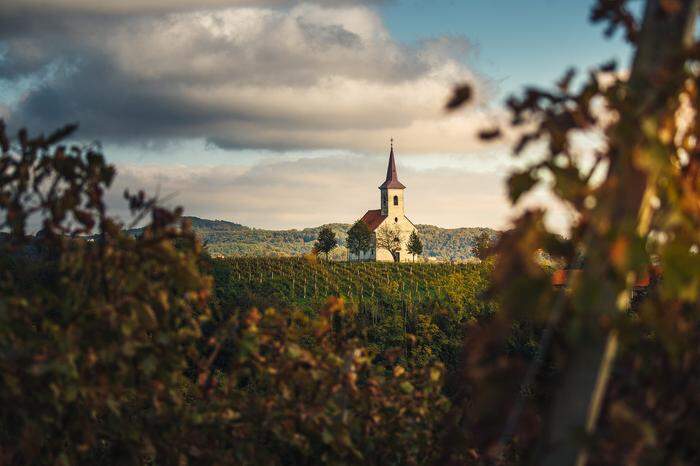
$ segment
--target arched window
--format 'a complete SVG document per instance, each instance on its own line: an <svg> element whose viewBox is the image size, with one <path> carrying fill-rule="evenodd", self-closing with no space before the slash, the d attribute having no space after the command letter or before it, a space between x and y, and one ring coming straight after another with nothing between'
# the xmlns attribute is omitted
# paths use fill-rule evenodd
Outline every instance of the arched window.
<svg viewBox="0 0 700 466"><path fill-rule="evenodd" d="M394 221L395 219L395 222L398 222L398 217L395 217Z"/></svg>
<svg viewBox="0 0 700 466"><path fill-rule="evenodd" d="M399 204L399 200L397 195L396 194L393 198L393 204L396 206L400 205Z"/></svg>

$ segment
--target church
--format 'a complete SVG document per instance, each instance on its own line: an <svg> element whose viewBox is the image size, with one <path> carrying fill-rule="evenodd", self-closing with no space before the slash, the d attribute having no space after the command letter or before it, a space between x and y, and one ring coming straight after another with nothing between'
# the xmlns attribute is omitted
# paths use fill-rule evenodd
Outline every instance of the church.
<svg viewBox="0 0 700 466"><path fill-rule="evenodd" d="M402 262L412 260L412 256L408 252L407 247L411 233L416 231L416 226L405 216L404 199L404 191L406 187L399 181L396 167L392 139L386 176L385 181L379 186L380 194L380 209L368 210L361 219L369 228L372 233L372 247L367 251L362 252L358 255L350 254L348 259L356 261L394 261L391 251L381 246L382 241L377 239L390 232L398 239L396 249L397 259Z"/></svg>

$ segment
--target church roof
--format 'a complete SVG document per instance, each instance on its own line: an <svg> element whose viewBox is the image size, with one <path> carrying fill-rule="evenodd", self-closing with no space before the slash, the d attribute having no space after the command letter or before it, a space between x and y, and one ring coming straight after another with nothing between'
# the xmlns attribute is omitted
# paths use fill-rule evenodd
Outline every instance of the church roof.
<svg viewBox="0 0 700 466"><path fill-rule="evenodd" d="M377 229L387 217L386 215L382 215L380 208L375 210L368 210L361 219L368 226L371 231L373 231Z"/></svg>
<svg viewBox="0 0 700 466"><path fill-rule="evenodd" d="M384 182L378 189L405 189L405 187L398 179L394 156L393 145L393 139L392 142L389 159L387 170L386 180Z"/></svg>

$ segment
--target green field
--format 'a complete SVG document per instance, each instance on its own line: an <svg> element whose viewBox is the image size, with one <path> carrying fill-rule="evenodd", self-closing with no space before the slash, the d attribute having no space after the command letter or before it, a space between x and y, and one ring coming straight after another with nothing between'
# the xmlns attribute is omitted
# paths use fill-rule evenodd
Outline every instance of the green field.
<svg viewBox="0 0 700 466"><path fill-rule="evenodd" d="M439 360L450 366L455 364L462 342L464 323L493 315L496 305L483 297L488 285L489 263L460 264L376 263L327 262L302 258L227 258L211 260L216 296L224 309L257 307L262 309L270 307L298 310L307 313L316 313L330 296L340 297L353 309L365 332L362 336L369 346L381 350L392 347L403 347L407 364L423 364L430 361Z"/></svg>

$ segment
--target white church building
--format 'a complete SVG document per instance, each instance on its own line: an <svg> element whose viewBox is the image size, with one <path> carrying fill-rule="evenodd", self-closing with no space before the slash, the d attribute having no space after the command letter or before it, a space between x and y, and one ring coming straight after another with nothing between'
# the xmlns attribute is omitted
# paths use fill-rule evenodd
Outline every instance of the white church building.
<svg viewBox="0 0 700 466"><path fill-rule="evenodd" d="M361 219L369 228L372 233L372 245L370 250L363 252L359 255L349 254L349 260L382 261L393 261L391 251L377 246L377 233L386 226L400 232L401 249L398 253L400 262L411 261L413 257L408 253L407 248L411 233L416 230L415 225L405 216L404 201L404 193L405 187L398 179L392 140L385 182L379 186L381 209L368 210Z"/></svg>

